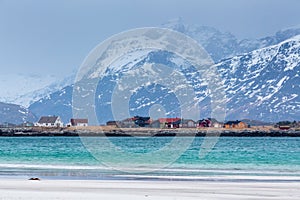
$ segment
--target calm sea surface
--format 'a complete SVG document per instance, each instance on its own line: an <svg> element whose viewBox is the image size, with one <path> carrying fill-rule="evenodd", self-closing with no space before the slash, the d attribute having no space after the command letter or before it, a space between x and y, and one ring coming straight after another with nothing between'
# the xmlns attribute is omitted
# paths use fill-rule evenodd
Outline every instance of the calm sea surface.
<svg viewBox="0 0 300 200"><path fill-rule="evenodd" d="M158 156L145 160L132 160L132 156L141 157L150 152L154 153L171 143L173 139L172 137L160 137L144 138L126 137L104 138L120 150L126 153L118 156L111 153L111 149L102 144L101 148L95 147L96 151L91 150L91 145L86 149L86 142L89 140L97 146L97 141L104 140L100 138L86 138L84 142L78 137L0 137L0 176L24 176L57 177L83 177L89 179L93 178L98 179L127 177L133 175L144 173L148 176L210 176L231 175L296 176L300 176L300 138L295 138L283 137L279 138L263 137L253 137L249 138L241 137L225 137L219 138L216 144L204 158L199 157L199 153L204 138L200 137L196 137L185 151L173 163L164 163L163 157L167 155L161 155L163 166L156 161L161 158ZM180 141L177 147L167 148L164 152L170 155L175 155L181 146Z"/></svg>

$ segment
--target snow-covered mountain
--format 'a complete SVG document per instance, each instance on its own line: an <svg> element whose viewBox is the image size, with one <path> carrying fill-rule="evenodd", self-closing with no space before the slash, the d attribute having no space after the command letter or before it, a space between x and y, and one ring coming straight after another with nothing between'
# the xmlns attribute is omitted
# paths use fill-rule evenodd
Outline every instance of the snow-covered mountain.
<svg viewBox="0 0 300 200"><path fill-rule="evenodd" d="M76 74L72 74L61 80L57 80L46 86L40 89L21 95L20 94L14 102L23 106L28 107L35 102L43 98L46 98L51 94L64 88L65 87L70 85L74 83L75 75Z"/></svg>
<svg viewBox="0 0 300 200"><path fill-rule="evenodd" d="M156 66L158 63L181 71L186 77L190 85L194 85L195 90L199 97L204 95L204 99L206 92L202 86L201 80L198 78L200 75L195 68L187 63L181 62L175 54L169 52L159 51L154 51L141 56L133 62L129 59L123 59L115 62L112 66L102 73L95 71L89 79L92 83L99 77L101 78L97 83L97 87L95 91L85 90L85 88L78 88L88 93L92 92L95 98L95 110L100 124L104 124L107 120L115 120L112 109L112 94L121 77L132 70L145 66L143 74L150 73L159 70ZM136 90L131 97L129 102L130 116L137 115L145 116L149 114L149 109L156 104L162 106L165 110L165 114L170 117L175 116L180 116L180 104L173 91L184 86L177 82L173 82L174 88L171 89L156 83L135 88ZM72 87L66 87L62 90L54 93L36 102L28 108L38 116L45 115L60 115L63 121L66 122L72 117ZM132 84L131 80L128 84ZM164 71L167 73L170 71ZM90 102L86 102L87 105Z"/></svg>
<svg viewBox="0 0 300 200"><path fill-rule="evenodd" d="M72 92L73 88L72 85L64 87L64 88L53 93L49 94L45 97L35 102L29 106L29 110L39 117L44 116L53 115L60 116L62 120L66 123L69 122L70 118L72 118Z"/></svg>
<svg viewBox="0 0 300 200"><path fill-rule="evenodd" d="M260 49L221 61L216 66L224 82L227 99L227 119L252 119L264 121L295 120L300 120L300 88L299 84L300 80L300 35L283 41L278 44ZM111 100L112 92L117 82L123 74L130 70L135 69L146 64L152 67L152 71L156 64L162 64L180 70L185 76L195 91L201 110L202 117L208 117L210 112L209 107L210 100L207 91L207 87L195 70L192 66L183 66L187 64L179 61L173 53L157 51L152 52L141 58L139 62L131 62L125 63L117 68L111 69L113 73L95 74L95 76L102 77L99 82L98 88L95 92L96 111L100 123L104 123L108 120L114 119L111 110ZM157 84L151 84L146 87L138 89L131 97L130 102L130 115L148 115L150 107L156 104L163 106L168 116L178 116L178 107L179 103L169 90ZM32 105L30 108L36 115L61 113L64 117L65 121L71 118L71 108L72 88L68 87L49 96Z"/></svg>
<svg viewBox="0 0 300 200"><path fill-rule="evenodd" d="M31 103L32 97L26 98L18 98L21 96L26 96L27 93L31 93L35 91L35 90L39 90L50 85L50 84L56 80L53 76L47 76L41 77L37 75L19 74L0 74L0 82L5 84L0 84L0 101L3 102L10 103L21 104L26 107L27 106Z"/></svg>
<svg viewBox="0 0 300 200"><path fill-rule="evenodd" d="M71 116L71 113L66 111L68 109L61 109L61 112L57 111L60 109L55 110L51 110L49 106L45 108L43 113L37 111L34 105L38 104L39 100L44 99L48 99L57 91L61 92L63 88L72 84L73 84L75 77L75 72L62 80L58 80L52 76L47 76L43 77L35 75L27 76L23 74L0 75L0 80L6 84L0 84L0 102L3 101L0 105L0 124L6 122L16 124L20 124L27 121L36 122L41 115L58 115L63 116L65 112L66 112L66 115ZM38 115L34 115L33 112L38 113ZM67 99L68 103L72 100Z"/></svg>
<svg viewBox="0 0 300 200"><path fill-rule="evenodd" d="M275 45L250 52L243 55L234 57L223 61L217 64L217 66L225 82L226 87L226 92L228 99L227 105L228 111L228 118L233 119L237 119L248 118L266 121L291 120L300 119L300 35L299 35Z"/></svg>
<svg viewBox="0 0 300 200"><path fill-rule="evenodd" d="M183 33L191 37L204 47L216 63L221 61L221 60L245 53L258 49L277 44L296 35L300 34L300 27L292 27L277 32L274 36L270 36L259 39L249 39L239 40L232 34L227 32L223 32L212 27L195 25L186 25L181 18L177 19L171 20L161 25L163 27L169 28ZM57 80L56 77L48 75L43 76L23 74L0 74L0 82L5 84L0 84L0 100L1 102L18 104L26 107L38 100L47 96L52 93L57 91L68 85L73 83L75 76L75 72L62 80Z"/></svg>
<svg viewBox="0 0 300 200"><path fill-rule="evenodd" d="M227 119L240 119L247 118L265 121L275 121L289 119L299 119L299 88L297 84L299 72L299 41L300 27L294 27L278 31L274 36L270 36L259 39L249 39L239 40L230 33L225 33L209 26L186 25L179 19L166 22L162 27L170 28L188 35L200 43L214 60L225 83L228 100ZM43 77L18 75L14 77L0 75L0 80L6 84L0 85L0 101L20 104L30 109L36 116L47 115L60 115L66 123L72 116L72 84L76 73L62 81L57 81L52 76ZM107 73L96 92L97 114L104 124L106 120L112 119L110 98L117 80L127 71L145 64L154 65L154 63L168 66L179 69L182 62L168 52L152 52L132 61L130 57L125 59L112 71ZM147 89L141 90L134 94L130 102L131 114L147 115L150 106L157 104L165 105L169 102L173 102L171 108L167 106L165 112L171 116L178 116L178 110L174 109L179 103L173 100L171 93L156 85L149 85ZM186 66L189 70L185 71L187 77L193 75L190 80L198 96L201 106L203 117L210 112L208 105L210 101L207 97L206 86L196 77L192 68ZM98 78L101 74L94 73L94 78Z"/></svg>
<svg viewBox="0 0 300 200"><path fill-rule="evenodd" d="M254 50L259 49L273 45L277 44L292 37L300 34L300 26L291 27L277 31L274 35L261 38L257 39L245 39L239 40L232 34L228 32L223 32L215 28L207 26L191 25L185 24L181 18L177 18L179 19L174 19L162 24L163 27L172 29L178 31L187 35L195 39L198 43L202 45L215 62L218 62L223 59L250 52Z"/></svg>
<svg viewBox="0 0 300 200"><path fill-rule="evenodd" d="M28 109L18 105L13 104L9 104L0 102L0 124L7 123L5 122L16 124L20 124L28 121L31 122L35 122L37 118L31 113Z"/></svg>
<svg viewBox="0 0 300 200"><path fill-rule="evenodd" d="M14 74L0 74L0 82L5 83L0 85L0 100L1 102L17 104L26 107L38 100L47 96L52 93L57 91L73 83L75 78L75 72L61 80L59 80L55 77L50 75L42 76L36 75Z"/></svg>
<svg viewBox="0 0 300 200"><path fill-rule="evenodd" d="M196 40L200 44L201 44L211 57L216 62L222 59L230 57L236 55L239 50L240 50L239 43L238 39L232 34L228 32L222 32L215 28L209 26L189 25L185 24L181 18L177 19L171 20L166 23L162 24L162 27L171 29L185 34Z"/></svg>

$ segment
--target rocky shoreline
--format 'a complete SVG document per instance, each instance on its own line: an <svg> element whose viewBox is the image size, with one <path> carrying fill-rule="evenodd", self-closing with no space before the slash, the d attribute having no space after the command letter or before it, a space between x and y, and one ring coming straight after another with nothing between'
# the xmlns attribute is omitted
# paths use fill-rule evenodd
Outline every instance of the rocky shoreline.
<svg viewBox="0 0 300 200"><path fill-rule="evenodd" d="M38 136L64 136L66 137L71 136L76 137L80 136L119 137L129 137L133 136L138 137L152 137L183 136L196 136L201 137L210 136L233 137L300 137L300 130L298 129L283 130L272 128L262 128L240 129L225 129L221 128L217 129L210 128L194 129L164 129L142 128L122 128L122 129L114 127L99 127L72 127L56 128L34 127L8 128L0 128L0 137L15 137Z"/></svg>

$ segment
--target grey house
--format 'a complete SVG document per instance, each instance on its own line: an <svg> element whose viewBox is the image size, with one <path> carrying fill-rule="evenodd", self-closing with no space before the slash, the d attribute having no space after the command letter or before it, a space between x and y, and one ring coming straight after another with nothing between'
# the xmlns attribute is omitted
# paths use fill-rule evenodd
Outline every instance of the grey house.
<svg viewBox="0 0 300 200"><path fill-rule="evenodd" d="M194 120L190 119L182 119L181 122L181 127L184 128L195 128L196 126L196 122Z"/></svg>

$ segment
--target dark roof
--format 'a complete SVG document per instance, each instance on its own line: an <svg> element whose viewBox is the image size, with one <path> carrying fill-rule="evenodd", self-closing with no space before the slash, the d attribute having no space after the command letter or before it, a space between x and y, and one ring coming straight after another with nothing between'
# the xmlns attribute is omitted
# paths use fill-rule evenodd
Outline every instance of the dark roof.
<svg viewBox="0 0 300 200"><path fill-rule="evenodd" d="M88 119L72 119L70 120L72 125L74 124L83 123L88 123Z"/></svg>
<svg viewBox="0 0 300 200"><path fill-rule="evenodd" d="M208 119L202 119L197 121L197 123L206 122L211 122L210 118L206 118Z"/></svg>
<svg viewBox="0 0 300 200"><path fill-rule="evenodd" d="M214 125L214 123L218 123L222 124L222 122L219 122L217 119L213 118L208 118Z"/></svg>
<svg viewBox="0 0 300 200"><path fill-rule="evenodd" d="M237 120L235 121L229 121L224 124L226 124L230 125L234 124L238 124L242 121Z"/></svg>
<svg viewBox="0 0 300 200"><path fill-rule="evenodd" d="M195 122L195 121L191 119L182 119L181 122L182 123L184 124L190 122L191 120L194 124Z"/></svg>
<svg viewBox="0 0 300 200"><path fill-rule="evenodd" d="M44 123L55 123L58 118L58 116L45 116L41 117L39 121L37 122L41 124Z"/></svg>
<svg viewBox="0 0 300 200"><path fill-rule="evenodd" d="M105 123L118 123L120 121L108 121Z"/></svg>
<svg viewBox="0 0 300 200"><path fill-rule="evenodd" d="M132 119L135 120L139 120L146 121L150 120L150 117L134 116Z"/></svg>

